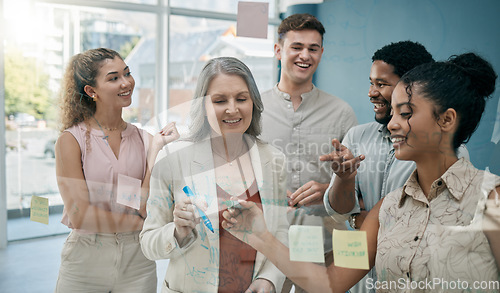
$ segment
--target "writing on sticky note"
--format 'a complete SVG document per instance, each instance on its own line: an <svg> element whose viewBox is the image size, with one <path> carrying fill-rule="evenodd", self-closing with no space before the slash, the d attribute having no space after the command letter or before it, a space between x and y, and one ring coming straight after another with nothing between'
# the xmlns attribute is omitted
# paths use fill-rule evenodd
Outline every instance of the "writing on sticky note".
<svg viewBox="0 0 500 293"><path fill-rule="evenodd" d="M360 231L338 230L334 229L333 232L332 237L334 260L336 266L355 269L369 269L369 263L366 231Z"/></svg>
<svg viewBox="0 0 500 293"><path fill-rule="evenodd" d="M117 193L117 203L125 205L138 210L140 209L141 197L141 180L128 176L122 174L118 174Z"/></svg>
<svg viewBox="0 0 500 293"><path fill-rule="evenodd" d="M237 36L242 37L262 38L266 39L268 30L268 17L269 3L257 2L247 2L241 1L238 2L237 25Z"/></svg>
<svg viewBox="0 0 500 293"><path fill-rule="evenodd" d="M33 195L31 199L30 218L30 220L48 225L49 219L49 205L48 198L39 197L34 195Z"/></svg>
<svg viewBox="0 0 500 293"><path fill-rule="evenodd" d="M318 226L307 226L291 225L289 231L289 239L290 261L296 261L311 262L324 263L323 232L322 227Z"/></svg>

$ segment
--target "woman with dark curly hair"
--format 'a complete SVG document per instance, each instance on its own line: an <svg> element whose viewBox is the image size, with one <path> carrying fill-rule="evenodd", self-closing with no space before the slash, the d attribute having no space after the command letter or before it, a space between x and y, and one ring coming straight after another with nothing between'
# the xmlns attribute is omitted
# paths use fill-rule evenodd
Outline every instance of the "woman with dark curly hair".
<svg viewBox="0 0 500 293"><path fill-rule="evenodd" d="M146 216L145 206L147 201L151 168L160 148L179 137L175 124L169 124L154 136L123 120L122 109L130 105L135 83L129 68L117 52L100 47L76 55L71 59L64 76L61 94L62 132L55 146L57 181L64 205L62 222L72 230L64 245L61 256L61 265L55 292L156 292L156 264L145 258L139 244L139 234Z"/></svg>
<svg viewBox="0 0 500 293"><path fill-rule="evenodd" d="M489 63L472 52L452 57L448 61L423 64L404 74L392 94L393 117L388 124L397 159L416 162L416 169L403 187L391 192L376 204L368 214L360 229L367 233L369 263L376 268L378 281L366 283L367 288L374 288L379 292L458 292L498 292L499 286L500 246L500 177L477 169L468 161L457 157L456 150L463 142L467 142L479 124L488 97L494 92L497 75ZM251 203L241 202L243 209L233 209L224 214L225 220L222 225L238 238L243 239L270 259L281 270L309 292L344 292L361 279L368 271L337 267L333 264L327 268L309 263L303 263L299 272L294 269L295 265L290 261L288 249L269 233L259 210Z"/></svg>

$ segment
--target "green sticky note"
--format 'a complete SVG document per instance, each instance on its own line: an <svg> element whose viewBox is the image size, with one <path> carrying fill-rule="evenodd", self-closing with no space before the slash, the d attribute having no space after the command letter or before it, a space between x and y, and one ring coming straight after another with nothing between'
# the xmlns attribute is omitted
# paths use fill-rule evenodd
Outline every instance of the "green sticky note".
<svg viewBox="0 0 500 293"><path fill-rule="evenodd" d="M289 241L290 261L296 261L311 262L324 263L323 232L322 227L318 226L307 226L291 225L289 231Z"/></svg>
<svg viewBox="0 0 500 293"><path fill-rule="evenodd" d="M31 199L31 205L30 220L48 225L49 219L49 207L48 198L39 197L33 195Z"/></svg>
<svg viewBox="0 0 500 293"><path fill-rule="evenodd" d="M334 229L332 235L334 262L336 266L355 269L369 269L369 264L367 244L367 238L366 231L360 231L338 230Z"/></svg>

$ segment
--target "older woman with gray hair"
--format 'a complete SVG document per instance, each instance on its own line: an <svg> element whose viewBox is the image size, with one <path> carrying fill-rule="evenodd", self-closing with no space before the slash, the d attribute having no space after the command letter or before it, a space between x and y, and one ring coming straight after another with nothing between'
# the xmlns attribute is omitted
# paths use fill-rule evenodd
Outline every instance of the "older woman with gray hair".
<svg viewBox="0 0 500 293"><path fill-rule="evenodd" d="M285 276L261 254L226 231L221 227L222 213L241 200L254 202L261 209L273 235L286 242L288 225L286 221L286 172L284 155L276 149L258 139L261 129L260 119L263 106L260 95L252 75L247 66L236 58L222 57L210 60L201 71L192 103L190 133L189 138L170 145L165 156L155 164L151 180L150 195L147 206L147 217L140 236L143 253L151 260L170 259L162 292L280 292Z"/></svg>

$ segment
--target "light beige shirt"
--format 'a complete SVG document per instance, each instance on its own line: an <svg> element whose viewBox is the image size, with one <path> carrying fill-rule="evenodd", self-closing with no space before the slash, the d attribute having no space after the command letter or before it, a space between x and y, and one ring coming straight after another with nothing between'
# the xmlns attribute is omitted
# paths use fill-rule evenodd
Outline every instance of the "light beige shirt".
<svg viewBox="0 0 500 293"><path fill-rule="evenodd" d="M286 154L289 175L287 187L293 192L306 183L312 180L321 183L329 183L332 175L331 162L319 162L319 156L333 151L331 141L334 137L342 141L348 130L357 124L357 119L351 107L343 100L318 89L314 85L310 92L302 94L302 102L294 112L290 94L280 91L276 85L271 89L261 94L264 106L262 117L262 133L260 137Z"/></svg>
<svg viewBox="0 0 500 293"><path fill-rule="evenodd" d="M379 292L498 292L499 273L488 241L482 230L482 220L487 198L491 191L500 184L500 177L477 169L468 160L460 159L432 184L428 199L424 194L417 181L417 172L415 170L403 187L387 195L380 209L379 218L380 224L376 260L376 268L378 279ZM489 282L487 288L492 289L476 288L486 284L480 282Z"/></svg>
<svg viewBox="0 0 500 293"><path fill-rule="evenodd" d="M333 151L331 141L334 137L342 141L348 130L357 124L357 120L353 110L344 100L320 90L313 85L312 91L301 94L302 102L294 112L290 94L280 91L276 84L273 88L261 94L264 107L262 115L262 132L260 138L282 151L286 155L288 176L287 189L293 192L306 183L312 180L323 184L329 183L332 175L331 162L320 162L319 156ZM296 211L290 212L288 216L290 224L299 225L324 226L324 218L330 220L323 204L302 207ZM332 223L327 223L329 233L325 233L324 246L325 252L331 251L331 231L333 227ZM336 224L335 229L345 229L345 224Z"/></svg>

